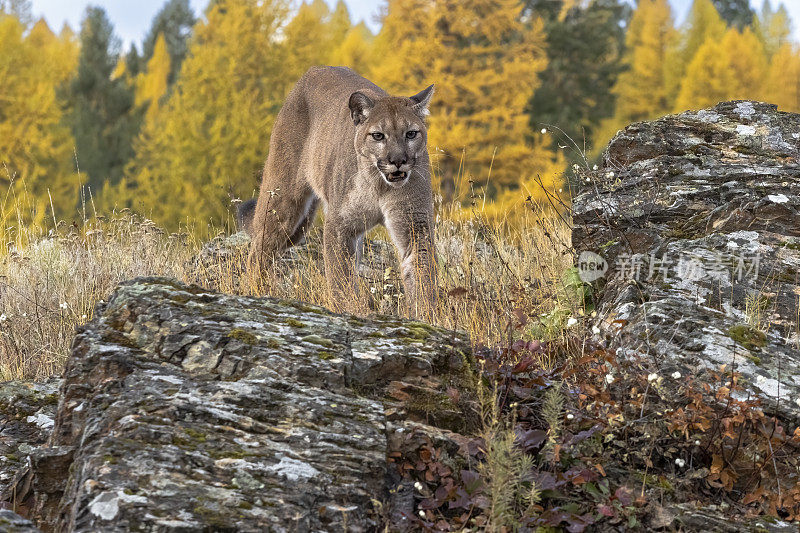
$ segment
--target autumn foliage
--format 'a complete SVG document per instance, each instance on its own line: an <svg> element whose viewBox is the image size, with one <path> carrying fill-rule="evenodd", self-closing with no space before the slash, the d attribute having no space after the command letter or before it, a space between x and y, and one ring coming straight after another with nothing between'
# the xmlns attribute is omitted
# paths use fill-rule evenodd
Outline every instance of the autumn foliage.
<svg viewBox="0 0 800 533"><path fill-rule="evenodd" d="M695 0L686 21L676 28L669 0L642 0L632 11L619 0L558 1L526 0L471 0L467 1L387 0L376 35L363 22L355 23L343 2L307 1L298 6L284 0L216 0L197 19L187 0L167 0L142 45L125 52L102 8L88 9L78 36L67 27L56 37L42 20L33 24L28 1L0 2L0 68L4 82L0 100L0 156L4 204L2 220L28 224L77 216L88 207L99 214L127 206L168 228L190 227L201 236L232 223L232 205L255 194L274 119L287 92L308 67L319 64L346 64L396 94L413 94L432 82L438 87L429 124L436 185L446 201L468 203L478 197L486 214L501 218L522 207L526 198L546 204L543 188L565 197L563 172L569 163L587 164L620 126L737 97L773 101L787 111L800 111L800 51L790 39L791 23L784 7L768 3L756 14L745 3Z"/></svg>

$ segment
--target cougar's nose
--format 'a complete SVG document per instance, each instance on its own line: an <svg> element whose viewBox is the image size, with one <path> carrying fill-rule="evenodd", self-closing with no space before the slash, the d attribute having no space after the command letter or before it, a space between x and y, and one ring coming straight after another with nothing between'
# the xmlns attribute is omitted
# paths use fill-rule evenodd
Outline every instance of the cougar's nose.
<svg viewBox="0 0 800 533"><path fill-rule="evenodd" d="M407 158L404 154L404 156L398 156L390 158L389 159L389 163L395 166L396 168L400 169L403 164L404 166L407 162Z"/></svg>

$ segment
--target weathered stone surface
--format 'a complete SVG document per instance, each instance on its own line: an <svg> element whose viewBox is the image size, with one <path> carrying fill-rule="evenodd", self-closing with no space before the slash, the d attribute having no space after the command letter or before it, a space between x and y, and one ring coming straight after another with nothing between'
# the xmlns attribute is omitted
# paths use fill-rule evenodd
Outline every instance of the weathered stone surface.
<svg viewBox="0 0 800 533"><path fill-rule="evenodd" d="M58 399L58 390L61 383L60 379L52 379L46 382L34 383L13 381L0 384L0 493L5 493L7 488L15 482L16 475L27 462L28 456L37 449L45 444L52 431Z"/></svg>
<svg viewBox="0 0 800 533"><path fill-rule="evenodd" d="M698 508L690 504L680 504L670 508L668 512L675 518L664 525L668 530L691 531L702 531L712 533L752 533L756 532L773 533L789 533L798 531L797 525L769 517L731 517L729 507L715 505L705 508Z"/></svg>
<svg viewBox="0 0 800 533"><path fill-rule="evenodd" d="M0 510L0 532L7 533L39 533L40 530L34 526L32 522L8 510Z"/></svg>
<svg viewBox="0 0 800 533"><path fill-rule="evenodd" d="M622 353L636 352L649 355L659 372L700 376L723 365L742 373L750 391L763 399L767 409L793 421L800 413L800 356L798 332L798 310L800 255L800 115L778 112L775 107L753 101L724 102L710 109L665 117L656 121L635 124L618 133L605 152L602 169L594 176L594 185L574 199L575 227L572 240L577 251L596 251L610 263L598 308L598 325Z"/></svg>
<svg viewBox="0 0 800 533"><path fill-rule="evenodd" d="M60 531L265 531L374 530L384 520L372 501L387 501L392 485L386 462L394 434L407 423L439 425L446 429L468 431L478 424L470 390L473 386L468 342L464 335L393 317L364 320L293 302L222 295L152 277L124 283L96 314L96 319L78 332L67 367L50 448L35 453L28 476L35 503L35 515L43 527ZM455 403L447 393L451 388L464 389Z"/></svg>

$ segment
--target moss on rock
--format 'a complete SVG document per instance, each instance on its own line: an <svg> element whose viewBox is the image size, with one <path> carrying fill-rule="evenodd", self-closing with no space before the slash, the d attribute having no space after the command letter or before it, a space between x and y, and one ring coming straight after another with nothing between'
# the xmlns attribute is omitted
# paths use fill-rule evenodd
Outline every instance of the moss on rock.
<svg viewBox="0 0 800 533"><path fill-rule="evenodd" d="M731 327L728 331L728 335L737 343L750 351L756 351L765 346L767 342L767 337L763 332L749 325L743 324L739 324Z"/></svg>

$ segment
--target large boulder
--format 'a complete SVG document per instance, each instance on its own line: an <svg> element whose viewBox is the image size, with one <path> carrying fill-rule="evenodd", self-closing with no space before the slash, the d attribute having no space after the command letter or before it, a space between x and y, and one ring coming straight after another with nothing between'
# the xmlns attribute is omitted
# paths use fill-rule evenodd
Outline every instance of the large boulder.
<svg viewBox="0 0 800 533"><path fill-rule="evenodd" d="M597 301L598 327L624 355L645 355L659 371L703 378L711 370L739 371L749 393L762 398L766 409L794 422L800 412L800 338L798 332L800 246L800 115L780 112L772 105L747 101L734 101L696 112L687 112L629 126L615 136L606 150L601 171L587 178L591 183L575 198L573 244L581 256L581 274L590 282L607 266L601 298ZM592 252L604 257L605 266Z"/></svg>
<svg viewBox="0 0 800 533"><path fill-rule="evenodd" d="M396 436L412 430L429 431L436 439L459 440L451 431L471 432L478 426L478 416L472 391L475 387L470 348L466 335L395 317L361 319L294 302L224 295L163 279L147 278L124 283L97 311L95 320L79 329L66 370L50 446L36 451L18 485L30 488L23 495L42 529L61 531L269 531L374 530L392 513L402 523L391 498L400 481L386 460L405 440Z"/></svg>

